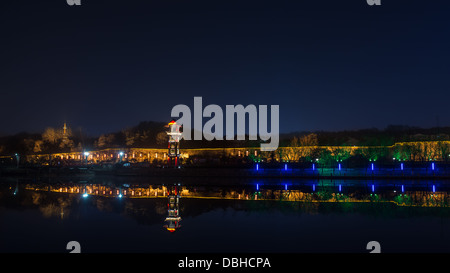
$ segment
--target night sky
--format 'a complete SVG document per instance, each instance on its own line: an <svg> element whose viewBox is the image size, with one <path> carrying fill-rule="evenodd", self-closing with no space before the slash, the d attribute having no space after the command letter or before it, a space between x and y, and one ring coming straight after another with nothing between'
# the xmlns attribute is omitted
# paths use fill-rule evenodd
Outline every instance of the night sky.
<svg viewBox="0 0 450 273"><path fill-rule="evenodd" d="M11 134L22 131L41 132L47 127L60 127L65 120L72 128L81 127L90 135L112 132L136 125L141 121L170 121L171 107L181 103L193 107L193 96L202 96L204 105L217 103L225 109L226 104L280 105L280 132L355 129L376 127L382 129L391 124L427 127L450 126L450 1L430 1L382 0L382 6L368 6L365 0L254 1L250 0L161 0L155 1L119 0L81 0L81 6L69 6L65 0L38 1L24 0L7 0L0 3L0 88L2 96L0 111L0 133Z"/></svg>

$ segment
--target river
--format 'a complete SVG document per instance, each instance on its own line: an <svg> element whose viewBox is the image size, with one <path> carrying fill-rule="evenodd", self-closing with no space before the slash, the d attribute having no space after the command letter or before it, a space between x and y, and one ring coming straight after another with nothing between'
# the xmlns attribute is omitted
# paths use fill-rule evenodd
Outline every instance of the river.
<svg viewBox="0 0 450 273"><path fill-rule="evenodd" d="M32 179L4 178L0 180L0 252L70 252L66 248L68 241L79 241L82 252L143 252L148 253L203 252L330 253L367 252L367 242L379 241L382 252L450 252L450 209L448 205L450 189L445 181L396 181L375 180L371 181L250 179L234 180L227 178L191 178L184 181L170 179L122 178L112 177L94 177L88 180L66 177L51 179ZM175 207L177 219L176 227L171 229L167 224L169 195L181 197Z"/></svg>

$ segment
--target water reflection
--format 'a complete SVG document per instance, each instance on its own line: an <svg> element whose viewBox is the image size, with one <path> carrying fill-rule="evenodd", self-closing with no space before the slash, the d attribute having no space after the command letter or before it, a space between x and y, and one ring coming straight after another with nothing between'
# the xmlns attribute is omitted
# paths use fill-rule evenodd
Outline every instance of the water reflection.
<svg viewBox="0 0 450 273"><path fill-rule="evenodd" d="M48 192L72 195L80 195L84 198L91 196L98 196L107 198L134 199L168 198L168 218L177 218L179 211L179 198L237 200L258 201L271 200L310 203L318 202L325 203L339 202L344 203L359 203L363 202L370 203L392 203L398 206L444 207L450 206L449 192L445 190L437 191L435 185L429 186L409 186L409 189L405 189L405 185L379 185L375 188L374 184L366 185L346 185L342 183L336 184L291 185L288 189L287 184L262 186L258 184L254 185L228 186L184 186L180 184L170 185L125 185L86 184L70 183L64 184L26 183L22 186L26 191L39 192ZM59 207L68 207L61 200ZM18 191L18 185L14 190L15 195Z"/></svg>
<svg viewBox="0 0 450 273"><path fill-rule="evenodd" d="M180 222L181 220L179 207L180 201L180 197L178 187L179 186L175 185L171 187L170 186L168 192L167 217L166 217L164 226L168 231L173 232L177 229L181 227Z"/></svg>
<svg viewBox="0 0 450 273"><path fill-rule="evenodd" d="M70 182L48 183L39 182L35 183L24 181L20 183L18 181L9 184L9 189L5 192L4 188L5 184L0 192L0 197L8 192L11 197L22 197L20 206L34 205L38 207L44 218L58 217L63 220L71 215L73 208L89 204L102 212L118 212L137 220L141 223L154 223L159 221L166 230L172 233L181 228L181 206L180 199L191 200L205 200L209 206L192 206L193 202L187 202L191 205L190 214L224 205L218 201L239 201L232 204L234 210L242 210L259 211L270 210L275 207L314 215L326 213L330 211L346 213L358 210L373 213L390 215L392 206L401 207L448 208L450 204L449 191L442 185L438 186L442 191L437 191L435 185L421 184L384 184L378 183L376 187L372 184L345 183L344 181L317 181L313 183L295 184L291 183L265 184L261 181L255 183L230 186L183 185L179 183L171 183L163 185L148 184L104 183L76 183ZM336 206L324 206L320 204L336 204ZM152 203L143 203L139 201L148 200Z"/></svg>
<svg viewBox="0 0 450 273"><path fill-rule="evenodd" d="M0 215L4 225L0 225L0 251L64 251L68 240L80 240L86 252L123 252L224 251L320 252L365 251L366 243L374 239L382 241L384 250L399 251L448 251L450 215L448 189L444 183L406 181L401 183L326 181L275 181L261 180L235 185L198 183L135 183L131 180L88 182L55 181L51 182L16 180L0 182ZM178 249L171 248L175 243ZM18 245L16 238L21 238ZM33 229L30 233L30 222Z"/></svg>

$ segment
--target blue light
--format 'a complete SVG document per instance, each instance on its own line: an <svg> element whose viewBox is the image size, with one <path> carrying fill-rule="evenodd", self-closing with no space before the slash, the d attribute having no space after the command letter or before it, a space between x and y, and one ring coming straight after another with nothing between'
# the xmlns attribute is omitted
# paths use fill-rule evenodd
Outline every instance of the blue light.
<svg viewBox="0 0 450 273"><path fill-rule="evenodd" d="M117 197L122 198L122 194L118 194L120 195Z"/></svg>
<svg viewBox="0 0 450 273"><path fill-rule="evenodd" d="M258 172L259 168L259 164L256 164L256 169Z"/></svg>
<svg viewBox="0 0 450 273"><path fill-rule="evenodd" d="M433 161L432 165L432 169L434 172L435 168L435 163Z"/></svg>
<svg viewBox="0 0 450 273"><path fill-rule="evenodd" d="M259 190L259 184L256 184L256 189Z"/></svg>
<svg viewBox="0 0 450 273"><path fill-rule="evenodd" d="M374 185L374 184L372 184L372 192L374 192L374 188L375 190Z"/></svg>
<svg viewBox="0 0 450 273"><path fill-rule="evenodd" d="M402 193L404 193L404 185L402 185Z"/></svg>
<svg viewBox="0 0 450 273"><path fill-rule="evenodd" d="M338 166L339 171L341 171L341 163L339 163Z"/></svg>
<svg viewBox="0 0 450 273"><path fill-rule="evenodd" d="M436 191L435 185L433 185L433 193L437 192Z"/></svg>
<svg viewBox="0 0 450 273"><path fill-rule="evenodd" d="M372 162L371 166L371 170L374 171L374 164Z"/></svg>
<svg viewBox="0 0 450 273"><path fill-rule="evenodd" d="M315 193L315 184L313 184L313 190Z"/></svg>
<svg viewBox="0 0 450 273"><path fill-rule="evenodd" d="M287 183L286 185L285 183L285 189L287 192L288 187Z"/></svg>
<svg viewBox="0 0 450 273"><path fill-rule="evenodd" d="M315 164L313 162L312 167L313 172L315 169Z"/></svg>
<svg viewBox="0 0 450 273"><path fill-rule="evenodd" d="M88 195L89 194L85 193L82 195L84 198L88 197Z"/></svg>
<svg viewBox="0 0 450 273"><path fill-rule="evenodd" d="M404 166L402 162L401 164L401 170L403 171L404 170Z"/></svg>
<svg viewBox="0 0 450 273"><path fill-rule="evenodd" d="M339 192L341 192L342 188L341 184L339 184Z"/></svg>
<svg viewBox="0 0 450 273"><path fill-rule="evenodd" d="M287 164L285 164L285 171L287 171Z"/></svg>

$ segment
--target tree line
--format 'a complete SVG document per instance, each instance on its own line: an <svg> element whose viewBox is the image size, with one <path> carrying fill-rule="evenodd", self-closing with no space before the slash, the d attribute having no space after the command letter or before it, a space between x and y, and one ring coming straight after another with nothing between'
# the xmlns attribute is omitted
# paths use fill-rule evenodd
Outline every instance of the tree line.
<svg viewBox="0 0 450 273"><path fill-rule="evenodd" d="M450 153L449 148L445 141L450 140L450 127L430 128L423 128L391 125L382 130L376 128L357 130L332 132L328 131L306 132L297 132L280 135L280 147L284 147L275 152L281 160L298 161L309 161L320 158L337 161L346 160L353 156L360 156L372 160L376 160L385 157L391 157L401 160L427 160L441 158L449 159L442 155ZM40 154L64 152L76 152L112 148L166 148L168 140L166 122L144 121L135 126L124 129L116 132L108 133L93 137L82 133L82 130L77 130L48 127L40 134L21 133L14 135L0 137L0 154L9 155L17 153L24 154ZM194 140L188 141L182 140L181 149L200 148L223 148L260 147L260 141L256 140L249 141L248 137L243 141L218 141ZM393 147L392 152L384 148L400 142L410 143ZM354 146L365 146L369 148L354 151L348 148ZM326 149L317 149L313 146L329 146L334 148Z"/></svg>

